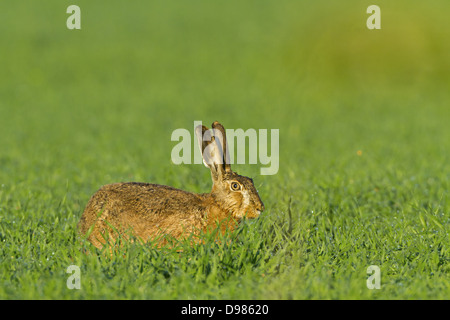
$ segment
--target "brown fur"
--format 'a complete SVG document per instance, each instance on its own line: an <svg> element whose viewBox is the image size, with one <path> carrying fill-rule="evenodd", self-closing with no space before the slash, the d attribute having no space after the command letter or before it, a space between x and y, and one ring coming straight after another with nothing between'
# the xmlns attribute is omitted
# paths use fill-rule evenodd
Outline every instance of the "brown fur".
<svg viewBox="0 0 450 320"><path fill-rule="evenodd" d="M210 168L213 184L211 192L206 194L197 194L162 185L132 182L126 183L117 183L103 186L92 196L78 224L79 232L83 235L87 235L87 239L95 246L100 248L108 241L114 242L119 235L125 239L132 235L144 242L156 240L162 245L168 243L163 235L168 235L176 239L181 239L189 237L196 237L205 232L216 230L218 226L221 232L234 229L238 221L244 218L255 218L264 210L264 206L250 178L239 175L231 170L226 151L226 139L224 127L217 121L212 124L213 131L210 141L203 141L202 137L208 129L204 126L196 128L205 165ZM231 183L239 183L240 190L232 190ZM210 154L204 149L210 145Z"/></svg>

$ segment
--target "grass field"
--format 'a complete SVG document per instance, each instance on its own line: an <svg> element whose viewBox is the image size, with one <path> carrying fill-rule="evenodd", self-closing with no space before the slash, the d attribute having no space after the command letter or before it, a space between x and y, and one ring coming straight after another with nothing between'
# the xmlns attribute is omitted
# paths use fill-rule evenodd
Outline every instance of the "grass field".
<svg viewBox="0 0 450 320"><path fill-rule="evenodd" d="M368 2L351 0L339 5L324 1L110 1L106 2L79 0L73 2L52 0L39 3L35 1L16 1L0 4L0 299L448 299L450 295L450 204L449 193L450 165L450 31L448 27L449 1L377 1L381 9L381 30L367 30L366 23ZM182 253L136 245L126 247L126 254L110 258L100 253L84 254L75 227L90 196L102 185L122 181L138 181L164 184L195 192L210 192L210 172L202 165L173 165L170 156L175 143L170 138L173 130L184 127L193 133L193 120L201 120L208 125L217 119L227 128L280 129L279 172L275 175L259 175L260 164L234 165L236 172L253 178L267 210L258 219L242 224L237 241L219 244L212 241L193 247L185 245ZM66 29L67 7L72 3L81 7L81 30ZM66 269L71 265L80 266L81 290L68 290ZM381 268L381 289L368 290L366 282L371 264Z"/></svg>

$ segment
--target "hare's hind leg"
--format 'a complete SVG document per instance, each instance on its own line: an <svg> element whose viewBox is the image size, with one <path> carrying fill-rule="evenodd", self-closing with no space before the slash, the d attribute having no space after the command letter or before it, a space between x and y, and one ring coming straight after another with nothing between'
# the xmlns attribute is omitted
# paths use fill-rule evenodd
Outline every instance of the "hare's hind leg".
<svg viewBox="0 0 450 320"><path fill-rule="evenodd" d="M79 224L79 230L82 237L92 243L96 247L100 249L107 243L114 244L119 233L117 229L107 221L109 214L109 210L105 209L100 211L95 211L86 209L81 220Z"/></svg>
<svg viewBox="0 0 450 320"><path fill-rule="evenodd" d="M92 196L88 203L78 224L78 229L81 236L91 242L95 247L100 248L107 242L108 236L104 234L107 229L107 224L106 220L109 215L109 211L106 205L107 193L103 192L102 188Z"/></svg>

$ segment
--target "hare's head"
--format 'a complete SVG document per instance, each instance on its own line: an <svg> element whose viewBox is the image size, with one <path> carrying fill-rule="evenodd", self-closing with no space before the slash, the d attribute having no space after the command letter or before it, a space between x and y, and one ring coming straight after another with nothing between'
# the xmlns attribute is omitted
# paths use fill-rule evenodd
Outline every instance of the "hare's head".
<svg viewBox="0 0 450 320"><path fill-rule="evenodd" d="M213 184L211 195L215 201L222 209L231 213L235 219L250 218L256 218L265 209L251 178L239 175L231 170L229 154L227 151L226 135L224 127L216 121L212 125L212 129L202 126L196 127L196 133L205 166L210 167Z"/></svg>

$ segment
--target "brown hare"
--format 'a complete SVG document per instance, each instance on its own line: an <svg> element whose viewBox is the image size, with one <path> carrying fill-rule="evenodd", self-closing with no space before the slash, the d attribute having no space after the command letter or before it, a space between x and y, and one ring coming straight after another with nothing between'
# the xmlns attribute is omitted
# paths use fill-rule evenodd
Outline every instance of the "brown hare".
<svg viewBox="0 0 450 320"><path fill-rule="evenodd" d="M122 238L127 238L130 234L144 242L154 240L161 245L166 244L165 235L178 239L193 237L194 239L204 232L218 228L222 233L227 230L233 230L242 218L257 218L264 209L264 205L260 198L251 178L239 175L231 170L227 147L225 129L220 123L214 122L211 129L198 125L195 130L202 154L204 165L210 168L213 183L211 193L197 194L162 185L136 182L108 184L102 187L91 197L78 224L79 232L86 237L95 247L100 248L108 241L115 242L119 233Z"/></svg>

